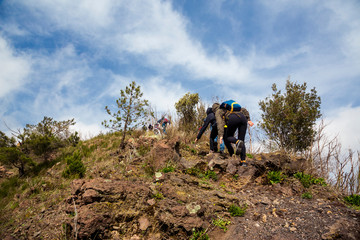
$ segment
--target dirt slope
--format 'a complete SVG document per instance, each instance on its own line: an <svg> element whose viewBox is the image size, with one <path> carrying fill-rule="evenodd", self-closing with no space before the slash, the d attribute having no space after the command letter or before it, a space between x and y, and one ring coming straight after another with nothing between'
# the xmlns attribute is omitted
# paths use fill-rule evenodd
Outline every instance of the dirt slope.
<svg viewBox="0 0 360 240"><path fill-rule="evenodd" d="M115 164L111 173L100 171L89 178L73 180L68 187L59 190L57 194L65 199L55 205L49 203L53 199L41 199L31 202L32 208L36 213L15 221L6 229L2 229L1 237L7 239L146 239L191 239L194 232L205 231L210 239L312 239L360 239L360 212L344 206L341 200L328 186L313 185L306 189L292 174L306 167L306 161L302 159L290 159L284 154L262 154L248 160L248 167L240 166L238 160L218 154L207 155L200 149L194 150L175 139L165 140L141 139L141 143L148 143L151 149L145 156L137 156L127 163L125 172L117 172ZM270 185L266 177L267 172L280 170L289 176L281 183ZM243 216L231 216L229 209L233 205L247 208ZM15 196L23 201L14 212L27 211L30 202L23 196ZM58 170L62 168L58 164L47 172L47 177L60 179ZM114 151L108 155L122 162L125 157L125 151ZM139 149L139 142L133 139L130 146L134 149ZM307 192L312 194L312 199L306 199L301 196ZM88 171L97 172L97 167L88 165ZM150 170L156 170L150 175L144 174Z"/></svg>

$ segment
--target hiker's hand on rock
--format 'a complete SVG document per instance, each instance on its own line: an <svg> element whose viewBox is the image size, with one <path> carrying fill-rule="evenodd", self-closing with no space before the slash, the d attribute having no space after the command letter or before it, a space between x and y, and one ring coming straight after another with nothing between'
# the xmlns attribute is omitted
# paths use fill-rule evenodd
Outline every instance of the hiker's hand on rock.
<svg viewBox="0 0 360 240"><path fill-rule="evenodd" d="M220 142L218 143L222 144L223 142L223 137L220 137Z"/></svg>
<svg viewBox="0 0 360 240"><path fill-rule="evenodd" d="M197 137L194 142L196 143L198 141Z"/></svg>

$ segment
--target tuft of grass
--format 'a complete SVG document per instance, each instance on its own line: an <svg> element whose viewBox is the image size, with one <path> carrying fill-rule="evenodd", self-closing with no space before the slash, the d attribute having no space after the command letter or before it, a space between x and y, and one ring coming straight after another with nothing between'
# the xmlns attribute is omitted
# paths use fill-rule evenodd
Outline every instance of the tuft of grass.
<svg viewBox="0 0 360 240"><path fill-rule="evenodd" d="M253 158L253 155L249 153L247 153L246 156L251 159Z"/></svg>
<svg viewBox="0 0 360 240"><path fill-rule="evenodd" d="M281 183L286 178L286 174L285 176L281 171L270 171L272 172L268 172L267 177L268 181L269 179L270 184L274 184Z"/></svg>
<svg viewBox="0 0 360 240"><path fill-rule="evenodd" d="M169 162L169 164L168 162L165 168L164 166L164 168L159 171L165 173L171 172L174 172L175 171L175 167Z"/></svg>
<svg viewBox="0 0 360 240"><path fill-rule="evenodd" d="M231 223L231 221L223 219L219 217L219 218L216 219L212 221L213 225L214 225L218 227L219 227L224 230L225 233L228 230L227 225L230 225Z"/></svg>
<svg viewBox="0 0 360 240"><path fill-rule="evenodd" d="M205 172L205 179L211 179L215 181L219 180L218 179L218 176L214 171L208 170Z"/></svg>
<svg viewBox="0 0 360 240"><path fill-rule="evenodd" d="M327 185L324 179L322 178L315 178L312 176L308 174L302 173L304 172L297 172L299 173L295 173L294 176L296 178L300 181L305 188L309 188L312 185L318 185L325 186Z"/></svg>
<svg viewBox="0 0 360 240"><path fill-rule="evenodd" d="M205 171L205 172L198 168L193 167L186 170L185 173L196 177L201 178L205 180L211 179L215 181L219 180L217 175L216 172L209 170Z"/></svg>
<svg viewBox="0 0 360 240"><path fill-rule="evenodd" d="M158 192L156 192L153 196L154 198L159 200L164 199L164 197L162 193Z"/></svg>
<svg viewBox="0 0 360 240"><path fill-rule="evenodd" d="M231 216L235 217L236 216L244 216L245 213L247 208L247 204L246 204L241 207L234 204L232 204L229 208L228 210Z"/></svg>
<svg viewBox="0 0 360 240"><path fill-rule="evenodd" d="M344 200L348 203L354 206L360 207L360 195L358 194L354 194L344 197Z"/></svg>
<svg viewBox="0 0 360 240"><path fill-rule="evenodd" d="M193 229L193 233L191 238L189 239L192 240L208 240L210 239L207 233L206 234L206 230L198 231L195 229Z"/></svg>
<svg viewBox="0 0 360 240"><path fill-rule="evenodd" d="M304 199L312 199L313 197L311 193L310 192L306 192L304 193L300 196Z"/></svg>

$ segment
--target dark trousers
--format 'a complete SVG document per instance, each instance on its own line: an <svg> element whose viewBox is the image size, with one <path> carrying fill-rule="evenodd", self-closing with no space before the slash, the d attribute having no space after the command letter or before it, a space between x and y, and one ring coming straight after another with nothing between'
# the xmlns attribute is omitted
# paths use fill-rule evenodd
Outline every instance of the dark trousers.
<svg viewBox="0 0 360 240"><path fill-rule="evenodd" d="M210 150L215 151L213 152L217 152L218 149L217 142L215 142L215 138L217 137L218 133L217 126L215 126L211 128L210 139Z"/></svg>
<svg viewBox="0 0 360 240"><path fill-rule="evenodd" d="M238 113L231 113L227 122L227 127L225 130L223 139L226 146L231 157L234 153L234 150L231 144L234 143L234 144L239 140L240 140L244 141L247 128L247 120L245 116L241 113L236 112ZM246 151L245 144L244 144L240 155L241 159L241 160L245 160L246 155ZM234 135L237 129L238 133L237 139Z"/></svg>

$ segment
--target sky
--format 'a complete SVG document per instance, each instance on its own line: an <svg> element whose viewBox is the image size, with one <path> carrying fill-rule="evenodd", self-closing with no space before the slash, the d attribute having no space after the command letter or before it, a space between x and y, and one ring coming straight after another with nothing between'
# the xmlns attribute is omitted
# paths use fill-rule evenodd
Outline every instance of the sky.
<svg viewBox="0 0 360 240"><path fill-rule="evenodd" d="M115 102L120 96L120 91L134 81L140 86L144 96L159 113L165 112L175 114L174 104L187 93L198 93L204 103L211 105L216 98L235 100L248 109L255 124L259 122L261 112L258 104L272 93L271 87L274 82L279 89L284 89L287 78L299 84L306 82L309 90L315 88L322 101L321 108L322 116L327 125L326 131L330 136L338 135L344 147L359 150L360 138L360 4L358 0L339 1L335 0L318 1L264 0L172 0L133 0L129 1L115 0L2 0L0 4L0 131L7 132L11 129L22 129L27 124L37 124L46 116L62 121L74 118L76 122L75 127L84 139L106 131L101 125L102 121L109 118L105 110L105 105L116 111Z"/></svg>

